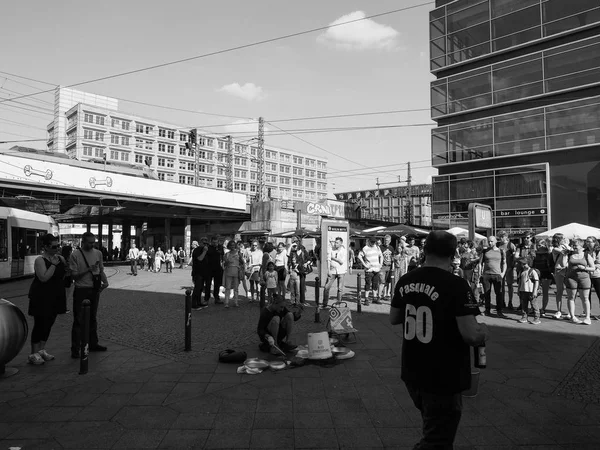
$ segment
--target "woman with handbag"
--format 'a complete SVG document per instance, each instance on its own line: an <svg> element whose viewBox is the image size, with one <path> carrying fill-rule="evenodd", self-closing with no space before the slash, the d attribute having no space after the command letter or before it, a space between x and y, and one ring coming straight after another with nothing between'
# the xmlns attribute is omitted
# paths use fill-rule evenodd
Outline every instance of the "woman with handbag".
<svg viewBox="0 0 600 450"><path fill-rule="evenodd" d="M28 358L29 364L40 365L56 358L45 350L45 346L58 313L64 312L66 303L65 278L67 264L64 258L59 254L60 248L58 238L49 233L42 237L42 255L35 260L34 267L34 278L29 291L29 305L28 314L34 317L34 325L31 335L31 353Z"/></svg>

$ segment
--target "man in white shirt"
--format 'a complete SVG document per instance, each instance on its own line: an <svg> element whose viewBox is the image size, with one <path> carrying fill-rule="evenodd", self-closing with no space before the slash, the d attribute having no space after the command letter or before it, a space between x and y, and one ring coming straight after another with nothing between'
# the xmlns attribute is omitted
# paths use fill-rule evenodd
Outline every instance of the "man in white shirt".
<svg viewBox="0 0 600 450"><path fill-rule="evenodd" d="M378 304L382 303L375 295L379 287L379 273L381 269L383 257L381 250L376 244L375 238L369 238L368 243L359 253L358 258L365 268L365 299L364 303L367 307L370 303L369 296L374 297L374 303Z"/></svg>
<svg viewBox="0 0 600 450"><path fill-rule="evenodd" d="M336 237L333 243L331 251L328 254L327 262L329 267L327 280L323 292L323 302L322 309L329 308L328 303L330 289L337 280L337 302L341 301L344 288L344 279L348 269L348 259L347 252L343 245L343 238L339 237Z"/></svg>
<svg viewBox="0 0 600 450"><path fill-rule="evenodd" d="M135 276L137 276L137 264L139 256L139 251L136 247L136 243L132 243L132 245L129 251L128 255L129 261L130 259L131 270L131 274Z"/></svg>

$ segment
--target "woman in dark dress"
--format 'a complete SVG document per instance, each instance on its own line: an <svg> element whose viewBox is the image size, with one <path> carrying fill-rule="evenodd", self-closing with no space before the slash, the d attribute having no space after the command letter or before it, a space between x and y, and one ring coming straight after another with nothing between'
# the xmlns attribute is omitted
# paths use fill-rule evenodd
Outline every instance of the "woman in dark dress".
<svg viewBox="0 0 600 450"><path fill-rule="evenodd" d="M60 246L57 237L47 233L42 239L42 255L35 260L34 266L35 274L29 293L29 307L28 314L34 317L34 325L31 335L31 353L28 358L28 362L35 365L39 365L54 359L54 356L48 353L45 348L52 327L58 313L64 312L65 298L65 287L64 280L68 264L60 254Z"/></svg>

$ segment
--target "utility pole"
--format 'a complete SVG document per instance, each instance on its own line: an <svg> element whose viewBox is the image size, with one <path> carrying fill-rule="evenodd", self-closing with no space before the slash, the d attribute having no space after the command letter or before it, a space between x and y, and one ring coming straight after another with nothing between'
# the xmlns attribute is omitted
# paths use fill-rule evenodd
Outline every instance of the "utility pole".
<svg viewBox="0 0 600 450"><path fill-rule="evenodd" d="M264 142L264 121L263 117L259 117L258 126L259 124L258 133L257 165L258 173L258 180L257 201L265 201L266 199L265 165Z"/></svg>
<svg viewBox="0 0 600 450"><path fill-rule="evenodd" d="M200 183L200 165L199 150L197 147L197 129L192 129L189 133L189 143L185 146L192 151L193 151L195 159L194 170L195 176L194 185L199 187Z"/></svg>
<svg viewBox="0 0 600 450"><path fill-rule="evenodd" d="M411 184L412 180L411 171L411 164L409 161L407 164L407 193L406 216L406 225L412 225L413 219L412 196Z"/></svg>
<svg viewBox="0 0 600 450"><path fill-rule="evenodd" d="M232 137L230 134L227 139L227 153L226 176L226 190L232 193L234 189L233 174L233 142Z"/></svg>

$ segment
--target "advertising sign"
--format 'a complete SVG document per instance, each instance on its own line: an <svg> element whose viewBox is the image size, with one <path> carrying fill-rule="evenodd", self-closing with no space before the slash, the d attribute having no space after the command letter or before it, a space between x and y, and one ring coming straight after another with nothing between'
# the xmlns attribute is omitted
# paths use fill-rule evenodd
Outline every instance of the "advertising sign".
<svg viewBox="0 0 600 450"><path fill-rule="evenodd" d="M336 252L333 248L333 243L337 237L342 238L343 248L347 251L349 247L349 223L350 222L330 219L323 219L321 223L321 241L319 274L320 280L320 284L324 285L327 278L329 267L329 262L333 252Z"/></svg>

